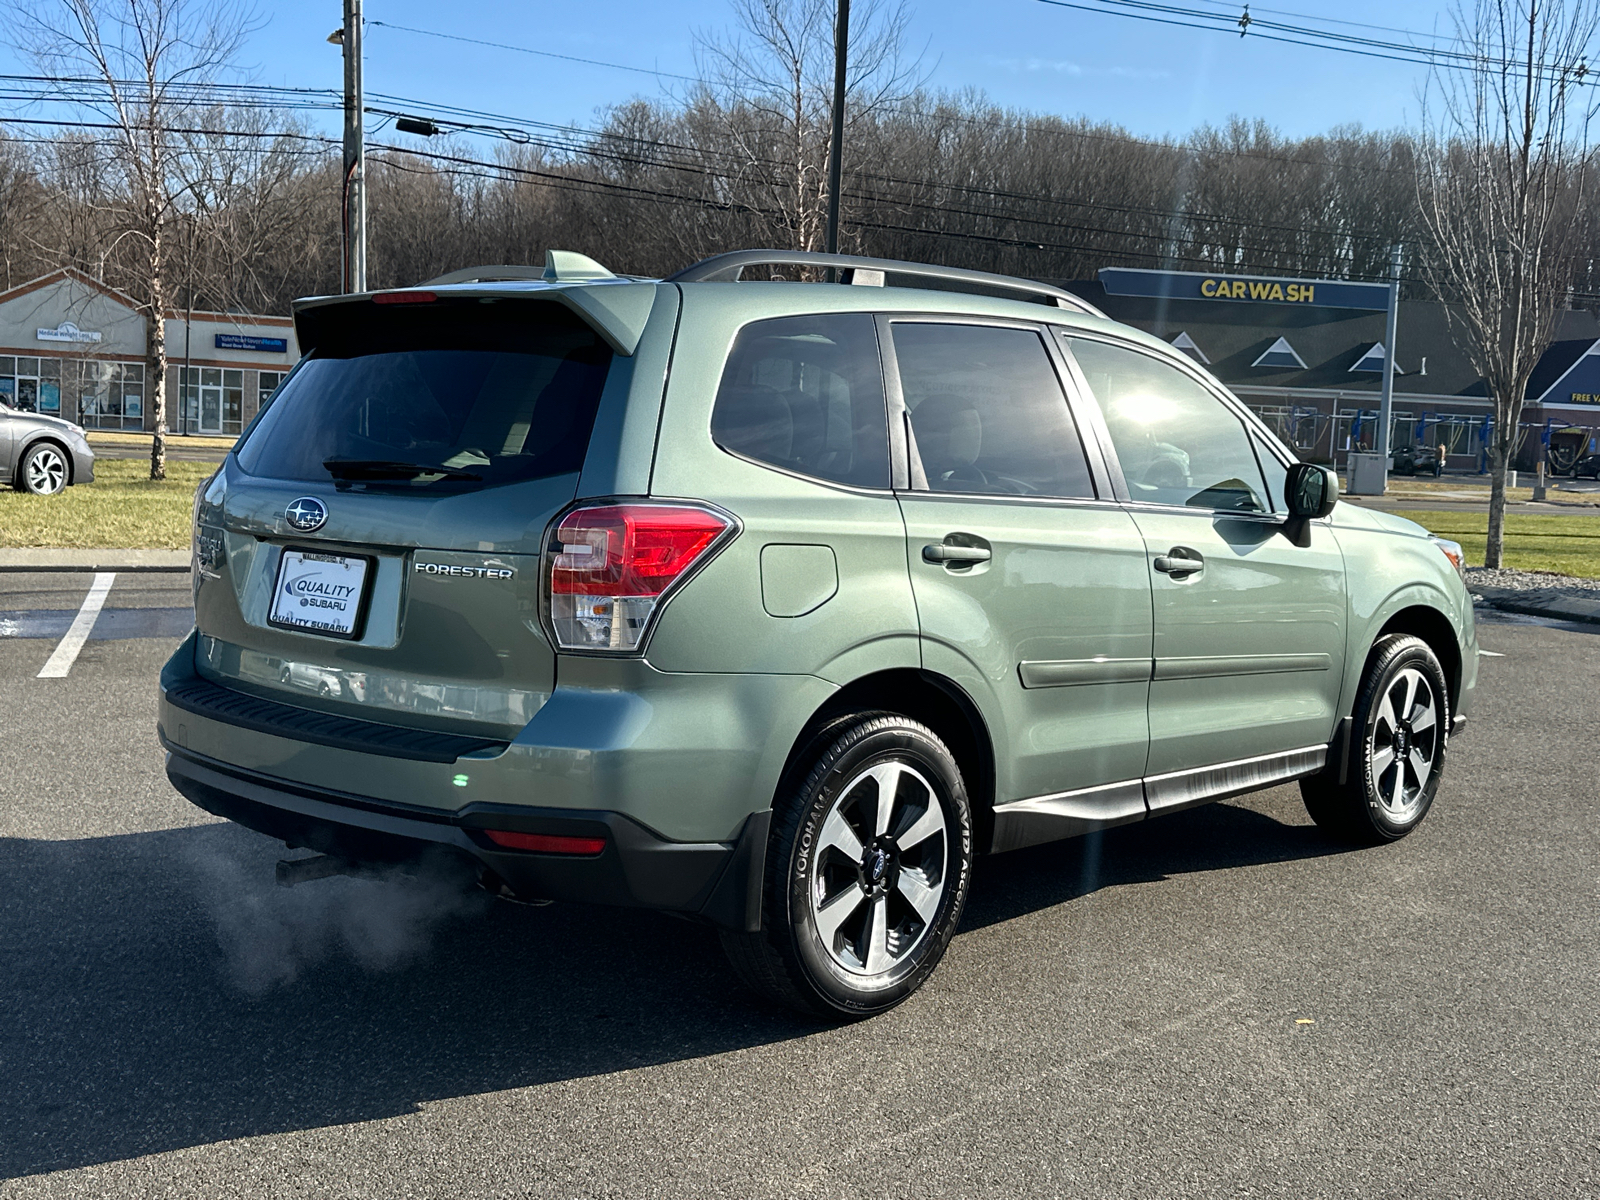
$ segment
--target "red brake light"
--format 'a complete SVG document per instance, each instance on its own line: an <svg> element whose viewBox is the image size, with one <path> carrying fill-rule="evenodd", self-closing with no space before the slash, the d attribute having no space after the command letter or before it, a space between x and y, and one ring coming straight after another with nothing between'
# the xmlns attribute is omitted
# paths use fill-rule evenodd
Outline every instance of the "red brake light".
<svg viewBox="0 0 1600 1200"><path fill-rule="evenodd" d="M564 649L637 650L646 626L661 597L732 527L729 519L709 509L685 505L621 504L578 509L566 515L555 532L549 580L551 611L557 642Z"/></svg>
<svg viewBox="0 0 1600 1200"><path fill-rule="evenodd" d="M485 836L497 845L510 849L542 853L578 855L595 855L605 851L606 838L562 835L534 834L499 830L483 830Z"/></svg>
<svg viewBox="0 0 1600 1200"><path fill-rule="evenodd" d="M377 293L371 297L373 303L385 305L392 304L410 304L431 303L437 301L437 296L434 292L406 290L389 292Z"/></svg>

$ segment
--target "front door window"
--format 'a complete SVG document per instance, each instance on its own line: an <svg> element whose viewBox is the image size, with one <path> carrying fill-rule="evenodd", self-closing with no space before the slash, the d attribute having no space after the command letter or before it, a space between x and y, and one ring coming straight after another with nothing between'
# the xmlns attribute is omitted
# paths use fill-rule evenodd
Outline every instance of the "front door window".
<svg viewBox="0 0 1600 1200"><path fill-rule="evenodd" d="M1202 509L1265 513L1272 511L1267 486L1241 420L1224 406L1220 399L1188 375L1148 354L1099 341L1071 338L1071 348L1102 410L1133 501Z"/></svg>

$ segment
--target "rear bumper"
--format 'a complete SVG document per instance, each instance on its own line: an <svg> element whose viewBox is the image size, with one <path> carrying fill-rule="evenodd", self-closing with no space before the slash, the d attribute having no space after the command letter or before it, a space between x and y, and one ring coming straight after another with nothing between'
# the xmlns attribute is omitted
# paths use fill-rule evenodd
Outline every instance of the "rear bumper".
<svg viewBox="0 0 1600 1200"><path fill-rule="evenodd" d="M770 811L751 813L735 842L687 843L665 841L622 813L473 803L449 813L305 786L233 768L174 745L164 737L168 777L178 791L202 809L297 847L308 848L363 864L403 863L439 846L466 858L520 899L544 899L650 908L690 916L733 930L754 931L760 929L761 887ZM592 857L509 851L495 846L482 834L484 829L605 838L605 851Z"/></svg>

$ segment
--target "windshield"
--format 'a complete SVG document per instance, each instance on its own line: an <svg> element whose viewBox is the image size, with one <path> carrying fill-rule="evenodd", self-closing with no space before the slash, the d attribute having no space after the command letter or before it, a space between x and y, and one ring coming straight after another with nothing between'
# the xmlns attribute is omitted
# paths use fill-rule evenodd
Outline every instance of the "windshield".
<svg viewBox="0 0 1600 1200"><path fill-rule="evenodd" d="M277 392L236 453L239 464L248 474L297 481L447 489L474 488L580 471L612 353L595 332L564 307L550 302L472 298L401 307L360 301L312 310L301 317L308 357Z"/></svg>

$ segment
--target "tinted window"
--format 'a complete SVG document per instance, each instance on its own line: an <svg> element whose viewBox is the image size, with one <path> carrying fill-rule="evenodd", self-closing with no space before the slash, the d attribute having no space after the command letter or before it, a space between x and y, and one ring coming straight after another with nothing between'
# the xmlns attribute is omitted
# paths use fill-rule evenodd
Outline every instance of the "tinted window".
<svg viewBox="0 0 1600 1200"><path fill-rule="evenodd" d="M1144 353L1096 341L1075 338L1068 341L1103 412L1132 500L1200 508L1271 512L1266 485L1243 424L1215 395L1174 367Z"/></svg>
<svg viewBox="0 0 1600 1200"><path fill-rule="evenodd" d="M1067 497L1095 496L1083 449L1050 357L1039 335L1029 330L949 324L896 323L891 327L903 392L928 486L931 491Z"/></svg>
<svg viewBox="0 0 1600 1200"><path fill-rule="evenodd" d="M752 323L741 330L726 365L714 405L711 428L715 442L726 450L798 473L857 486L881 488L889 487L886 407L874 319L868 314L834 314L782 318Z"/></svg>
<svg viewBox="0 0 1600 1200"><path fill-rule="evenodd" d="M325 462L342 459L338 475L376 486L471 488L580 471L612 354L596 333L563 306L543 302L472 300L400 307L360 302L314 310L301 318L310 354L273 395L237 454L241 468L252 474L288 480L326 481L333 477ZM445 471L409 471L405 464ZM357 469L359 463L392 465Z"/></svg>

